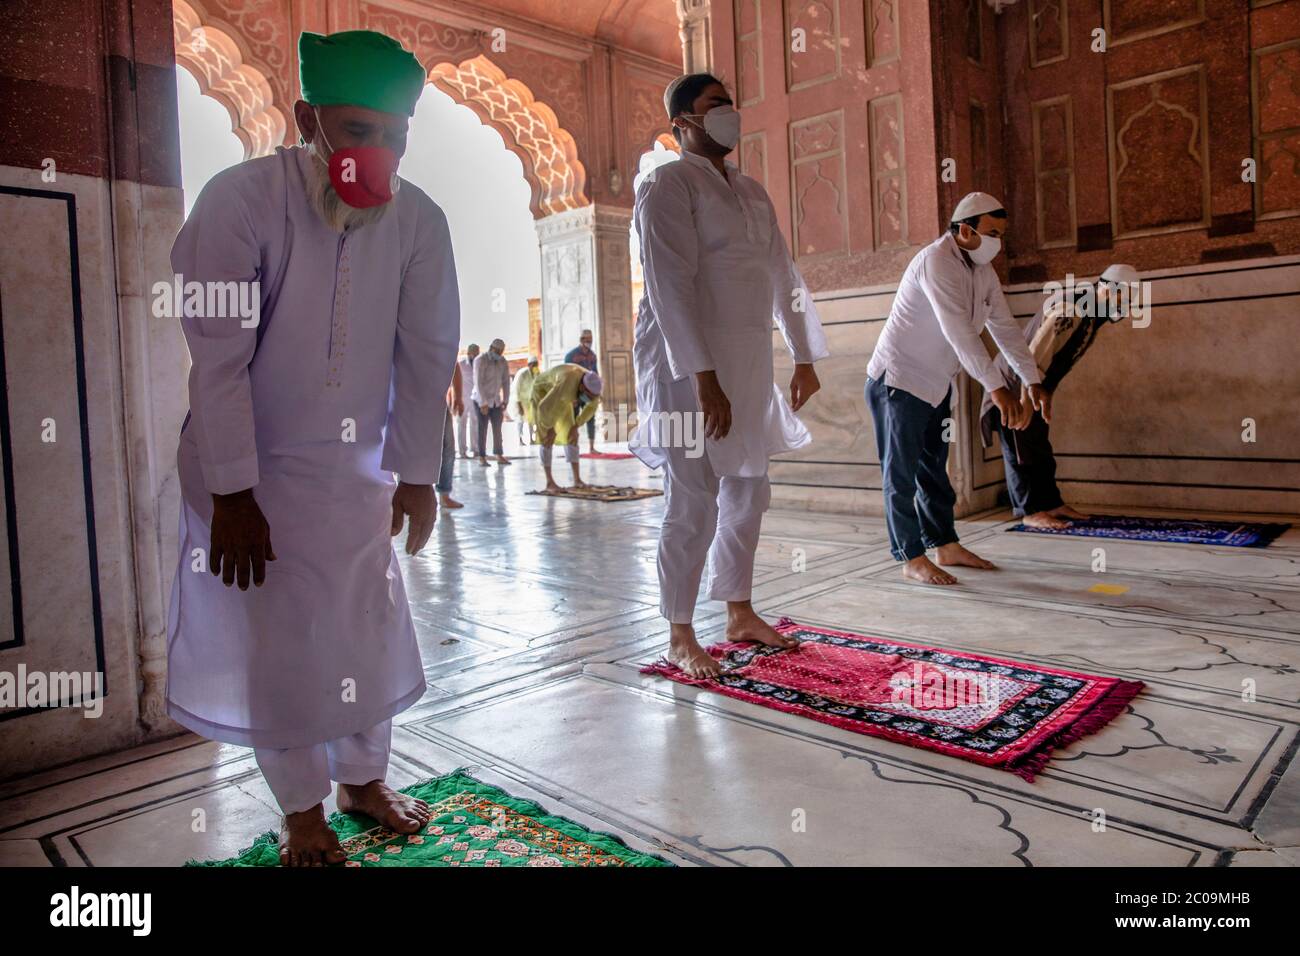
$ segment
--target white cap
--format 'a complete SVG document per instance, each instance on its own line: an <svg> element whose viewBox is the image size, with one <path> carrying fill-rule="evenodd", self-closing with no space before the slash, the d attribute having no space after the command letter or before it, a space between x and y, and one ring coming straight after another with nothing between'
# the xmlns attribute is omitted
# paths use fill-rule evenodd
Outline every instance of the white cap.
<svg viewBox="0 0 1300 956"><path fill-rule="evenodd" d="M670 82L665 89L663 100L666 113L671 114L671 101L674 94L680 85L692 75L690 74L683 74Z"/></svg>
<svg viewBox="0 0 1300 956"><path fill-rule="evenodd" d="M1100 276L1100 280L1121 284L1132 284L1139 282L1139 273L1132 265L1117 263L1109 266Z"/></svg>
<svg viewBox="0 0 1300 956"><path fill-rule="evenodd" d="M582 385L594 396L598 396L602 393L603 385L601 378L595 371L587 371L582 378Z"/></svg>
<svg viewBox="0 0 1300 956"><path fill-rule="evenodd" d="M968 194L958 203L951 216L950 222L958 222L969 218L986 214L1003 208L1003 204L990 194L976 191Z"/></svg>

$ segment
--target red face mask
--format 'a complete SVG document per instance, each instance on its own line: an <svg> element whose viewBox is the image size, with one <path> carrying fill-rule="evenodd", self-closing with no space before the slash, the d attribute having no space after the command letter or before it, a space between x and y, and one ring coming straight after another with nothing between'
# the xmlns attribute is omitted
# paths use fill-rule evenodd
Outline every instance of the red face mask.
<svg viewBox="0 0 1300 956"><path fill-rule="evenodd" d="M390 201L399 188L397 173L398 159L395 153L386 147L352 147L336 150L331 147L321 127L321 136L331 151L327 169L333 187L343 201L354 208L370 208Z"/></svg>

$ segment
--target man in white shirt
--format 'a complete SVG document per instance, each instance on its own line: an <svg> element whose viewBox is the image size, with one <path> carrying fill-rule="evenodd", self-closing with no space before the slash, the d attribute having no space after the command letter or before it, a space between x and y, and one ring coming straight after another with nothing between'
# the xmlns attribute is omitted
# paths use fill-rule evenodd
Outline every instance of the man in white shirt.
<svg viewBox="0 0 1300 956"><path fill-rule="evenodd" d="M498 338L491 341L489 351L478 356L473 365L474 396L473 401L477 416L477 447L480 463L487 467L486 442L488 425L491 424L496 461L504 466L512 463L503 453L502 422L512 383L508 362L504 357L505 342Z"/></svg>
<svg viewBox="0 0 1300 956"><path fill-rule="evenodd" d="M812 438L794 414L820 387L813 363L829 355L814 305L780 232L774 209L763 187L725 159L739 141L739 117L724 86L709 74L693 74L674 81L665 93L665 106L682 150L682 160L659 167L637 190L635 212L646 290L638 310L634 349L640 425L629 446L649 467L664 466L665 510L658 551L661 611L670 624L668 660L696 679L720 674L718 663L697 643L691 622L707 558L710 598L727 603L727 641L754 641L782 648L793 645L758 616L751 603L754 556L769 496L768 456L806 446ZM789 403L774 382L772 328L775 319L795 360Z"/></svg>
<svg viewBox="0 0 1300 956"><path fill-rule="evenodd" d="M475 442L477 438L477 420L475 412L476 398L474 388L473 365L481 349L475 342L466 347L466 356L458 362L465 391L463 409L457 416L457 438L460 456L466 458L475 457Z"/></svg>
<svg viewBox="0 0 1300 956"><path fill-rule="evenodd" d="M904 564L903 576L925 584L954 585L958 579L929 560L926 549L936 549L939 565L993 569L993 565L959 544L952 513L956 498L946 472L952 380L962 367L986 388L1005 426L1022 430L1029 420L1017 396L1008 388L979 336L984 327L1026 386L1031 405L1050 423L1050 394L1041 387L1041 375L1005 299L998 276L990 264L999 251L1008 216L999 201L986 193L967 194L954 211L948 232L918 253L905 271L888 318L869 363L865 396L873 417L892 554Z"/></svg>

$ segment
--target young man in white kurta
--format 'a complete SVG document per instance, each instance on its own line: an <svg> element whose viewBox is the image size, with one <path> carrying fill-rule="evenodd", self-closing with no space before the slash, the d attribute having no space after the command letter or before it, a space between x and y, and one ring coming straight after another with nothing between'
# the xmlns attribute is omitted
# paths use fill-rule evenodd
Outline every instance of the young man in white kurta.
<svg viewBox="0 0 1300 956"><path fill-rule="evenodd" d="M409 113L423 83L423 70L393 40L360 31L323 38L302 53L304 96L311 97L307 65L327 61L329 84L349 75L356 46L367 71L358 84L381 95L359 98L355 107L321 93L321 105L299 100L294 113L308 148L283 148L220 173L204 188L174 245L171 265L188 282L260 282L261 314L256 328L230 318L187 314L182 321L192 360L189 384L191 408L178 453L182 496L180 555L169 620L168 711L178 722L205 737L251 747L286 817L280 852L284 863L340 862L337 839L325 824L321 804L337 780L340 808L362 810L395 829L413 833L427 818L428 807L385 787L390 720L426 691L421 659L392 540L409 515L408 553L420 548L433 527L445 412L459 334L459 297L447 219L432 199L408 182L384 206L357 217L336 201L329 208L366 225L331 228L319 204L325 158L334 149L381 146L400 158ZM383 62L394 62L401 96L384 86ZM213 574L194 565L194 554L210 554Z"/></svg>
<svg viewBox="0 0 1300 956"><path fill-rule="evenodd" d="M750 605L754 560L763 514L770 502L769 456L805 446L812 439L774 382L772 328L775 317L796 364L791 400L796 409L819 388L812 363L828 355L815 307L780 233L774 209L763 187L723 159L736 144L714 140L700 121L711 111L729 112L731 101L724 87L710 75L690 75L671 84L664 101L683 147L681 160L658 168L638 190L634 218L640 242L646 292L639 306L634 349L640 426L629 447L650 467L665 467L665 511L658 551L661 611L672 627L668 658L695 678L718 674L718 664L698 646L691 623L707 557L710 598L728 603L727 638L785 646L792 644L759 618ZM705 421L702 447L689 439ZM735 139L707 120L724 140Z"/></svg>

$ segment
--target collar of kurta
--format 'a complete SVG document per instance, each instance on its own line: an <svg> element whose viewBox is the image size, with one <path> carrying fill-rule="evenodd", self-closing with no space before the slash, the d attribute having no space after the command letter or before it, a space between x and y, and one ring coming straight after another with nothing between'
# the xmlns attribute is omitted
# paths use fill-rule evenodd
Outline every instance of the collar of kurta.
<svg viewBox="0 0 1300 956"><path fill-rule="evenodd" d="M956 237L950 232L947 232L942 240L952 256L962 263L967 268L974 272L976 265L972 260L968 260L963 251L956 241Z"/></svg>
<svg viewBox="0 0 1300 956"><path fill-rule="evenodd" d="M680 157L684 160L706 168L710 171L717 175L721 175L709 159L698 154L683 149ZM734 172L739 172L738 166L730 160L724 160L724 166Z"/></svg>

